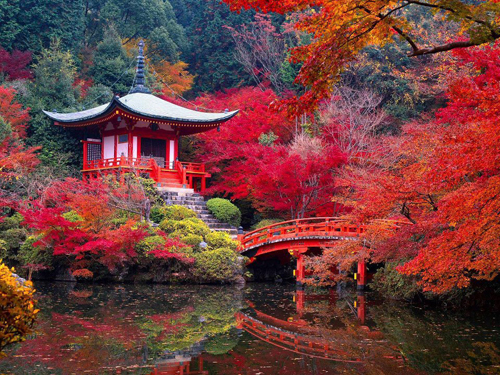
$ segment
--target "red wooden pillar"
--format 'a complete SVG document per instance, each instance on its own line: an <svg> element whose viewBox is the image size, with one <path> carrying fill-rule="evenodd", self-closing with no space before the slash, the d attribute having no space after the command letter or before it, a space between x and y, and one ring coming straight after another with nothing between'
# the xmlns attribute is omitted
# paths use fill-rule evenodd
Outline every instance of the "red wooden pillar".
<svg viewBox="0 0 500 375"><path fill-rule="evenodd" d="M85 141L81 141L83 144L83 169L89 169L87 168L88 160L88 151L87 142Z"/></svg>
<svg viewBox="0 0 500 375"><path fill-rule="evenodd" d="M129 131L128 136L128 155L129 165L132 166L133 164L132 160L133 156L133 140L132 133L133 132Z"/></svg>
<svg viewBox="0 0 500 375"><path fill-rule="evenodd" d="M204 175L201 179L201 194L204 194L205 193L206 185L206 178Z"/></svg>
<svg viewBox="0 0 500 375"><path fill-rule="evenodd" d="M357 281L357 289L360 290L364 290L366 283L366 264L364 260L358 262Z"/></svg>
<svg viewBox="0 0 500 375"><path fill-rule="evenodd" d="M301 284L303 282L305 271L304 261L302 252L299 252L297 257L296 276L296 282Z"/></svg>

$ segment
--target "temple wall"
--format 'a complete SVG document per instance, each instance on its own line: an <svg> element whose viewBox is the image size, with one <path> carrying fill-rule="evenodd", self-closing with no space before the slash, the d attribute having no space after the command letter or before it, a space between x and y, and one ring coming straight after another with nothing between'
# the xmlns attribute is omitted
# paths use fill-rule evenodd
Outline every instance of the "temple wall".
<svg viewBox="0 0 500 375"><path fill-rule="evenodd" d="M107 159L114 158L114 140L115 136L107 136L103 137L103 146L104 150L103 155L104 159Z"/></svg>

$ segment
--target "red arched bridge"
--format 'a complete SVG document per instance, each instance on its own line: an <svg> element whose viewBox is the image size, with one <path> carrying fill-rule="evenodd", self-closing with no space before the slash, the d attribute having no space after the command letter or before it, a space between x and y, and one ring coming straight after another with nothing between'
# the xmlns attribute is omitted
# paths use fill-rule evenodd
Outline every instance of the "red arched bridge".
<svg viewBox="0 0 500 375"><path fill-rule="evenodd" d="M366 225L354 225L343 219L332 217L319 217L293 220L273 224L237 237L241 243L240 253L249 258L249 264L254 262L257 258L266 260L272 257L277 257L287 252L291 256L297 258L297 267L295 274L297 282L302 282L306 275L303 258L306 253L311 254L331 245L334 241L345 240L356 240L366 229ZM358 285L365 286L365 263L361 261L358 265Z"/></svg>

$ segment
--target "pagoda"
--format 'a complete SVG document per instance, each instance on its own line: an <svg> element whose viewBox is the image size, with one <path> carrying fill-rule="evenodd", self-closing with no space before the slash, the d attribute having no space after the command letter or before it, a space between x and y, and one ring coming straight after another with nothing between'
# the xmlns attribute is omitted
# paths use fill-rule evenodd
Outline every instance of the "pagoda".
<svg viewBox="0 0 500 375"><path fill-rule="evenodd" d="M112 174L119 177L126 173L132 173L154 179L161 190L192 189L203 193L210 174L206 172L204 164L179 161L179 141L181 136L195 134L217 129L224 123L236 115L238 111L226 111L222 113L211 113L196 111L179 106L154 96L145 84L144 65L144 44L141 40L137 60L137 68L133 86L128 94L120 98L116 96L109 103L87 110L70 113L44 112L58 126L80 130L83 135L83 161L82 176L87 179L93 179ZM92 135L91 139L86 137Z"/></svg>

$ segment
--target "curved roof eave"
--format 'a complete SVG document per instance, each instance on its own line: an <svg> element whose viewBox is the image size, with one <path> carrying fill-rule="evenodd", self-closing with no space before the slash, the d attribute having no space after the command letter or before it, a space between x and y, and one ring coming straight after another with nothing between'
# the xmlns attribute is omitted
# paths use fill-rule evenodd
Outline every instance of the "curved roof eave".
<svg viewBox="0 0 500 375"><path fill-rule="evenodd" d="M178 117L157 115L140 111L137 110L125 104L118 97L114 97L110 103L87 110L70 113L62 113L43 111L49 118L62 124L67 124L81 122L85 122L95 120L102 116L105 116L109 114L116 108L122 109L138 116L167 121L186 123L213 123L224 122L235 116L240 111L237 110L226 113L221 113L222 116L212 118L212 119L207 118L203 119L183 118ZM198 112L201 114L205 114L205 112Z"/></svg>

